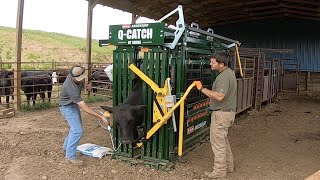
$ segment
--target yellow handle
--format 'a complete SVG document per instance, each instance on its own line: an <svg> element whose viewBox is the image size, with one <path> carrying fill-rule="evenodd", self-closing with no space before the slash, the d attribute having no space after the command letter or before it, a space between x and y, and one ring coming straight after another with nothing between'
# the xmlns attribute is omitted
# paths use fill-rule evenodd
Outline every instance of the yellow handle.
<svg viewBox="0 0 320 180"><path fill-rule="evenodd" d="M146 139L148 139L156 132L160 129L162 125L166 123L168 119L172 116L172 114L177 107L182 104L184 105L184 102L187 96L190 92L192 88L196 86L195 82L193 82L188 88L184 94L178 102L171 108L169 112L168 112L162 117L161 117L159 122L158 122L147 132ZM183 141L183 129L179 128L179 131L182 131L182 137L179 137L180 141L182 138ZM137 143L136 145L139 147L140 147L144 144L142 143ZM184 119L185 118L180 118L180 121L183 121ZM184 113L183 111L183 116L181 117L184 117ZM182 140L181 142L180 142L182 147ZM178 133L181 134L181 132Z"/></svg>
<svg viewBox="0 0 320 180"><path fill-rule="evenodd" d="M147 76L138 68L133 64L131 64L130 66L129 64L129 69L130 69L144 81L157 93L160 93L165 94L165 92L163 92L161 88Z"/></svg>
<svg viewBox="0 0 320 180"><path fill-rule="evenodd" d="M243 73L241 64L239 52L238 47L238 43L239 42L235 43L235 46L237 58L239 66L240 72L241 77L243 77Z"/></svg>

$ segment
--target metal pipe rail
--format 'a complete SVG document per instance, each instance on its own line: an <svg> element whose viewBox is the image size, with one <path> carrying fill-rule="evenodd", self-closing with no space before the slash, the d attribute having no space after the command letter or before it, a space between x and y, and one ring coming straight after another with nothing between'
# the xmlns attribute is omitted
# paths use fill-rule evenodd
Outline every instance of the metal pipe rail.
<svg viewBox="0 0 320 180"><path fill-rule="evenodd" d="M184 103L186 98L190 92L193 87L195 87L195 82L193 82L187 89L183 96L180 99L167 113L162 116L156 116L158 117L157 121L154 120L153 122L156 122L153 127L148 131L146 137L141 140L139 141L141 142L136 143L137 147L141 147L143 145L143 141L145 141L151 138L168 120L172 115L176 109L180 106L180 112L179 127L178 148L178 155L181 160L183 149L183 133L184 113ZM155 83L139 69L133 64L132 63L129 67L129 69L130 69L149 85L157 94L158 95L167 95L167 94L168 89L166 85L165 88L159 88L159 86Z"/></svg>

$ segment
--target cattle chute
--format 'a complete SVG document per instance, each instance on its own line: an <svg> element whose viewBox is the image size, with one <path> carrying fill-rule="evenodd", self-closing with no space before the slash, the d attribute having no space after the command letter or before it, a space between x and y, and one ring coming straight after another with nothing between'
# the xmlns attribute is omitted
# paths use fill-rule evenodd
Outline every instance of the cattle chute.
<svg viewBox="0 0 320 180"><path fill-rule="evenodd" d="M113 154L116 158L128 160L138 156L144 163L158 167L162 165L169 167L173 164L177 158L182 156L178 155L179 137L179 133L174 131L174 124L161 121L161 117L169 111L162 107L159 101L163 101L164 96L158 100L158 105L154 102L160 96L155 96L154 91L162 91L161 87L166 87L168 83L167 78L170 78L171 93L176 96L177 101L182 99L186 95L185 101L181 101L180 108L176 110L174 122L182 118L182 124L174 123L180 126L177 128L183 128L183 146L183 152L186 152L192 148L209 133L210 122L209 99L194 88L192 90L192 85L194 81L200 80L206 88L211 88L212 83L217 75L211 71L210 62L210 55L218 50L224 50L228 51L228 48L241 44L237 41L215 34L211 28L207 31L202 30L194 23L190 26L184 24L182 6L179 7L157 22L153 23L114 25L110 25L109 43L115 45L116 48L113 53L113 106L116 106L124 101L132 91L135 74L130 71L130 65L135 64L138 69L150 79L150 83L143 83L143 101L148 107L142 125L146 131L152 133L148 135L148 139L141 148L136 148L142 145L123 145ZM176 23L177 28L172 28L162 21L176 12L180 15ZM121 144L119 134L119 130L114 125L113 138L113 142L117 148ZM153 84L157 88L153 89L147 84ZM161 122L161 128L157 122L158 118ZM157 131L152 131L152 128L157 128ZM171 117L168 117L168 121L172 121Z"/></svg>

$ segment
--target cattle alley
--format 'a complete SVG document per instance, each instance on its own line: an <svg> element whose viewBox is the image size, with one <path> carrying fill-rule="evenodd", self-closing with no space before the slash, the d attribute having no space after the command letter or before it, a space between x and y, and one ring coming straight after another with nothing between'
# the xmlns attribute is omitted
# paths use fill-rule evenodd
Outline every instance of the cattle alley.
<svg viewBox="0 0 320 180"><path fill-rule="evenodd" d="M205 179L202 173L212 166L213 157L209 142L205 141L190 152L184 158L187 163L176 163L175 168L169 172L158 170L141 165L133 166L125 162L104 157L100 159L91 158L84 156L79 157L85 161L86 166L79 168L64 163L64 155L61 146L68 129L67 125L57 108L42 111L29 113L18 113L15 117L8 119L0 119L0 139L1 154L0 159L0 179L90 179L199 179ZM270 104L262 109L259 113L248 113L237 117L235 125L231 128L230 137L231 145L234 151L236 172L229 175L227 179L303 179L320 169L319 165L320 157L320 101L319 97L298 96L291 94L280 94L274 103ZM84 135L80 143L93 143L111 147L110 136L98 125L98 121L83 113ZM100 105L111 105L111 99L107 102L91 104L94 109L100 110Z"/></svg>

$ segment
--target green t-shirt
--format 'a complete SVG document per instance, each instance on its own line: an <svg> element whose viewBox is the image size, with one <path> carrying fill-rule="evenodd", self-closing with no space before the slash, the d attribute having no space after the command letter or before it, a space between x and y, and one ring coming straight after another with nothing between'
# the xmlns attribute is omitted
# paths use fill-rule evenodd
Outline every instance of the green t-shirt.
<svg viewBox="0 0 320 180"><path fill-rule="evenodd" d="M227 68L218 75L212 86L212 90L222 93L225 95L224 99L220 102L210 98L210 109L213 110L232 111L236 111L237 91L237 84L235 75L233 71L229 68Z"/></svg>

